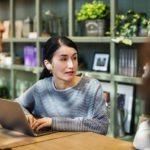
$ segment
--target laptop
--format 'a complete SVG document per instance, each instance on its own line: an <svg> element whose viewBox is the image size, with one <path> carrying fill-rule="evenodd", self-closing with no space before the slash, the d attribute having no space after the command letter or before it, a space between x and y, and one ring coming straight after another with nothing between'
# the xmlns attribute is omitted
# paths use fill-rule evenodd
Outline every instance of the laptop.
<svg viewBox="0 0 150 150"><path fill-rule="evenodd" d="M33 131L28 122L22 108L21 107L19 103L12 101L0 98L0 125L4 128L11 130L19 131L20 132L24 134L26 134L32 136L39 136L48 134L56 132L56 131L51 130L51 128L44 128L38 131Z"/></svg>

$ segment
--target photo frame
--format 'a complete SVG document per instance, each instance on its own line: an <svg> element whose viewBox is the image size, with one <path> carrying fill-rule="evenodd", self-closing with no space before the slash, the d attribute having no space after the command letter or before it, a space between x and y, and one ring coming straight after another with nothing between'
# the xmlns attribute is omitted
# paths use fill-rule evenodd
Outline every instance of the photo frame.
<svg viewBox="0 0 150 150"><path fill-rule="evenodd" d="M107 72L108 70L109 56L109 54L103 53L95 53L93 63L92 70L96 71L100 71Z"/></svg>
<svg viewBox="0 0 150 150"><path fill-rule="evenodd" d="M110 97L111 87L111 83L107 82L105 82L101 81L101 83L103 90L103 99L106 103L110 103Z"/></svg>
<svg viewBox="0 0 150 150"><path fill-rule="evenodd" d="M122 121L123 125L123 128L125 129L123 129L125 133L131 134L132 130L133 113L133 109L134 97L134 87L135 86L131 85L118 84L117 87L117 109L120 111L124 112L123 123Z"/></svg>

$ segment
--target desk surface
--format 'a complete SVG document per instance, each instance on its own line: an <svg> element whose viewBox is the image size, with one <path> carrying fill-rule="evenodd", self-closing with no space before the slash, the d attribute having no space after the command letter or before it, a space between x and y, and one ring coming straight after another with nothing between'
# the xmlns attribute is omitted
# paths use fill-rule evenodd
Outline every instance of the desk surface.
<svg viewBox="0 0 150 150"><path fill-rule="evenodd" d="M60 150L97 150L133 150L132 143L125 141L123 141L109 137L104 136L93 133L87 133L87 132L85 133L77 134L60 138L58 139L45 141L33 144L14 148L13 150L28 150L26 149L35 150L47 150L51 149Z"/></svg>
<svg viewBox="0 0 150 150"><path fill-rule="evenodd" d="M79 132L81 133L75 132L62 132L54 133L52 134L39 137L34 137L24 136L21 134L16 134L16 132L8 132L10 131L0 129L0 148L5 148L10 147L14 150L24 150L28 149L33 150L47 150L51 149L60 150L85 150L83 149L90 150L116 150L132 150L134 149L131 142L129 142L121 140L106 136L100 135L95 133L87 132Z"/></svg>

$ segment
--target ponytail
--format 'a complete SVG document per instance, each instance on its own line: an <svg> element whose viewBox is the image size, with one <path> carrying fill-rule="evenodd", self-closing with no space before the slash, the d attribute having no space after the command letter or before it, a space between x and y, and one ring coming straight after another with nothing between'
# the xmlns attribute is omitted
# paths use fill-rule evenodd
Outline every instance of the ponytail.
<svg viewBox="0 0 150 150"><path fill-rule="evenodd" d="M40 76L39 80L40 78L40 80L45 78L48 77L52 76L52 72L51 74L49 70L46 70L48 69L44 67L44 68L41 73Z"/></svg>

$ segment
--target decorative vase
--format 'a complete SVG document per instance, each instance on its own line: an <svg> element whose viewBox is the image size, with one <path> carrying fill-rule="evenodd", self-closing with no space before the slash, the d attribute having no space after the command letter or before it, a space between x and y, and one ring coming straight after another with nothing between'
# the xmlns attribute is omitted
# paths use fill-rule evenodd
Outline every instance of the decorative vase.
<svg viewBox="0 0 150 150"><path fill-rule="evenodd" d="M86 20L85 23L85 30L86 36L104 36L105 30L105 20L103 19L98 19L96 20Z"/></svg>
<svg viewBox="0 0 150 150"><path fill-rule="evenodd" d="M143 27L140 27L139 30L139 36L146 36L144 37L148 36L148 29Z"/></svg>

